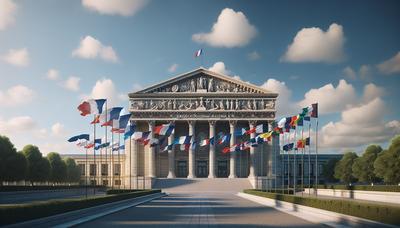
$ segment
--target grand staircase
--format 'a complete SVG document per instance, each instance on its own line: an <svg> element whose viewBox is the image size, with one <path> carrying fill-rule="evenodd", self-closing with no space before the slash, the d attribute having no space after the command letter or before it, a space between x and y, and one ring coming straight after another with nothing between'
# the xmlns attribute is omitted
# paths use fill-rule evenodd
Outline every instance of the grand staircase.
<svg viewBox="0 0 400 228"><path fill-rule="evenodd" d="M175 178L171 179L167 178L158 178L155 182L153 188L157 189L161 189L165 192L169 193L188 192L194 193L195 192L217 192L224 193L222 192L231 193L236 193L241 191L244 189L248 189L252 188L251 184L247 178L231 178L233 179L225 178L214 178L210 179L206 178L195 178L191 179L183 178Z"/></svg>

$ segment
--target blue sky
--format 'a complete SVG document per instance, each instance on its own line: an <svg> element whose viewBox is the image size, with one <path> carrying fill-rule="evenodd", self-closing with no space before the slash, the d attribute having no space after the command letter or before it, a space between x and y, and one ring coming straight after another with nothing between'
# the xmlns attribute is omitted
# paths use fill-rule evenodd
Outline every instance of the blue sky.
<svg viewBox="0 0 400 228"><path fill-rule="evenodd" d="M204 67L227 74L280 93L278 116L293 115L303 106L312 102L319 102L322 110L320 121L321 144L325 152L339 153L349 149L360 151L369 143L378 143L386 146L389 139L400 132L399 84L400 80L400 5L398 1L295 1L175 1L117 0L110 4L105 1L86 0L80 1L24 1L0 0L0 134L8 135L20 150L27 143L37 144L43 152L57 151L63 153L78 152L75 146L66 144L65 139L74 134L88 131L88 119L80 117L75 108L83 98L105 96L112 99L115 105L128 106L127 93L199 67L201 62L193 57L194 52L200 48L204 49L203 62Z"/></svg>

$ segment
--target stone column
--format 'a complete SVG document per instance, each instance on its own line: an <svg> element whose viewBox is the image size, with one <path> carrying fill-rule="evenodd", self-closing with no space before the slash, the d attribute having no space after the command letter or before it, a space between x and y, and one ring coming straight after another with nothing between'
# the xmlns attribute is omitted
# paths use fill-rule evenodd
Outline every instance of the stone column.
<svg viewBox="0 0 400 228"><path fill-rule="evenodd" d="M171 149L172 150L168 150L168 160L169 170L167 178L174 178L176 177L175 172L175 157L174 144ZM174 132L176 131L173 131L168 138L168 145L171 145L174 141ZM173 122L170 123L173 124Z"/></svg>
<svg viewBox="0 0 400 228"><path fill-rule="evenodd" d="M250 149L250 168L249 177L253 177L257 176L255 174L256 167L255 166L256 163L255 158L255 147L251 146ZM254 121L249 121L249 125L250 129L252 129L256 127L256 122ZM256 133L254 132L250 134L250 139L254 139L256 137Z"/></svg>
<svg viewBox="0 0 400 228"><path fill-rule="evenodd" d="M194 178L196 177L195 172L195 149L192 145L189 147L188 162L189 167L188 171L188 175L187 178ZM195 121L188 121L189 131L189 135L192 135L191 142L194 142L195 138Z"/></svg>
<svg viewBox="0 0 400 228"><path fill-rule="evenodd" d="M215 138L214 139L214 143L209 145L210 149L209 150L209 174L208 178L214 178L216 177L215 172L215 145L216 141ZM210 140L212 138L215 137L215 128L216 121L209 121L209 136Z"/></svg>
<svg viewBox="0 0 400 228"><path fill-rule="evenodd" d="M237 177L236 172L236 151L232 151L234 152L230 152L230 173L229 178L235 178ZM230 141L230 147L232 147L236 142L236 138L234 134L235 130L236 122L238 121L229 121L230 127L230 132L231 136Z"/></svg>
<svg viewBox="0 0 400 228"><path fill-rule="evenodd" d="M153 147L149 146L149 170L148 177L152 177L150 178L156 177L155 172L156 165L155 162L155 147ZM149 138L151 142L154 137L155 135L154 132L154 128L155 122L153 121L148 121L149 129L150 132Z"/></svg>

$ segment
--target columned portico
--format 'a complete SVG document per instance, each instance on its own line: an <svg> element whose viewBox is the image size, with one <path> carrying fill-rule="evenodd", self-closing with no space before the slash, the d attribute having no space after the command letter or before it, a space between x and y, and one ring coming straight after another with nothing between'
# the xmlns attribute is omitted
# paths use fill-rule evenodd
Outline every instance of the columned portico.
<svg viewBox="0 0 400 228"><path fill-rule="evenodd" d="M209 138L214 140L214 144L210 142L209 149L209 174L208 178L215 178L215 146L216 142L215 137L215 129L216 121L209 121Z"/></svg>
<svg viewBox="0 0 400 228"><path fill-rule="evenodd" d="M230 153L230 171L229 178L235 178L237 177L236 170L236 151L234 151ZM231 136L230 141L230 145L231 147L235 145L236 143L236 139L235 132L236 122L238 121L231 120L230 122L229 120L230 128L230 134Z"/></svg>
<svg viewBox="0 0 400 228"><path fill-rule="evenodd" d="M156 178L241 178L246 177L255 179L259 176L270 175L270 170L264 172L266 167L273 167L264 159L271 158L271 146L263 146L255 147L249 146L248 141L256 138L256 133L236 135L236 131L243 132L243 129L253 129L260 123L266 124L275 119L275 105L277 94L251 84L201 68L199 68L137 92L129 93L131 118L137 125L136 131L152 131L146 139L151 141L145 146L140 140L132 144L132 163L138 164L124 170L137 169L132 172L133 176ZM154 134L155 127L166 123L171 123L175 125L175 130L170 135ZM179 145L177 138L191 136L190 146ZM207 143L207 139L211 142L201 145L202 140ZM225 139L230 133L230 140ZM241 149L235 151L236 147ZM160 142L159 146L155 142ZM163 150L167 146L167 150Z"/></svg>

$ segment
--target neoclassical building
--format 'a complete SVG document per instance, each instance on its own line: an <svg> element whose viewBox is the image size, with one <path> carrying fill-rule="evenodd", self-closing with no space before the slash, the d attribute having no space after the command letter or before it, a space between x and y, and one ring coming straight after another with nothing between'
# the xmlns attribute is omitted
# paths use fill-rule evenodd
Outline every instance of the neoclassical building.
<svg viewBox="0 0 400 228"><path fill-rule="evenodd" d="M265 132L271 129L271 125L275 118L277 94L243 81L202 68L198 68L136 92L129 93L129 110L132 114L131 122L136 125L136 130L141 132L152 131L148 139L158 138L163 144L154 146L145 145L133 139L125 141L125 150L118 159L114 153L113 164L109 158L106 163L104 150L101 161L98 155L95 166L91 155L87 164L83 155L72 156L82 169L82 177L98 184L120 186L126 188L135 188L150 187L159 178L248 178L254 187L257 179L279 180L280 165L279 137L273 138L272 142L265 142L257 146L235 152L223 153L223 148L239 143L248 141L256 136L255 132L241 136L234 136L234 131L241 128L249 129L254 128L258 125L263 124ZM179 145L175 145L168 150L164 151L165 146L173 143L177 137L191 135L197 145L186 150ZM154 134L154 126L169 123L176 125L173 133L167 137ZM216 143L200 147L200 140L231 134L230 141L222 144Z"/></svg>
<svg viewBox="0 0 400 228"><path fill-rule="evenodd" d="M264 124L266 132L274 120L277 94L243 81L202 68L199 68L190 72L182 74L157 84L136 92L129 93L129 109L132 114L131 121L137 126L135 131L152 131L148 138L157 138L164 143L159 146L145 146L135 140L125 142L124 179L126 184L131 183L136 183L136 178L143 176L151 178L153 183L157 178L248 178L252 180L259 176L266 176L273 177L276 169L277 162L273 162L279 154L279 143L277 138L271 142L266 142L257 146L242 151L223 153L223 148L238 143L243 142L256 137L256 132L242 136L234 136L235 129L248 128L254 128L260 124ZM184 150L178 145L173 146L170 150L164 151L165 146L173 143L176 137L191 135L197 146ZM153 130L156 125L171 123L175 125L175 130L170 136L162 140L162 136L155 135ZM230 142L223 144L214 143L214 145L200 146L199 142L203 139L215 137L222 134L232 134ZM272 146L276 146L276 150L272 150Z"/></svg>

